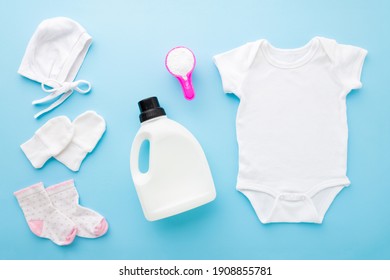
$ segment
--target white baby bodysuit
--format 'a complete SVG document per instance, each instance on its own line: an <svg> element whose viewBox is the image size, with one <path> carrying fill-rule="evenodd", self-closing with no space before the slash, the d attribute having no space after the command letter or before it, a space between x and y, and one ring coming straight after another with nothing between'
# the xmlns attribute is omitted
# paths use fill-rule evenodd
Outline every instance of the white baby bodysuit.
<svg viewBox="0 0 390 280"><path fill-rule="evenodd" d="M348 127L346 113L346 96L350 91L361 87L360 77L363 64L367 51L354 46L340 44L331 39L316 37L304 46L296 49L279 49L274 47L266 40L260 40L246 44L230 51L214 56L214 61L220 73L224 91L228 93L234 93L240 100L236 121L236 130L239 149L239 171L236 188L248 198L262 223L279 222L304 222L321 223L328 208L338 193L351 183L346 175Z"/></svg>

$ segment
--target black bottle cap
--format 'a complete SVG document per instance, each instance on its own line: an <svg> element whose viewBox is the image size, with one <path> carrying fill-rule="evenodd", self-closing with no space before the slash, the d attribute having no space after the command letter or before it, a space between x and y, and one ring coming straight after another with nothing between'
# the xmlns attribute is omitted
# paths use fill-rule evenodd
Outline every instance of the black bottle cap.
<svg viewBox="0 0 390 280"><path fill-rule="evenodd" d="M140 111L141 112L139 116L141 124L143 122L157 117L166 115L165 110L161 107L157 98L158 97L149 97L138 102L138 104Z"/></svg>

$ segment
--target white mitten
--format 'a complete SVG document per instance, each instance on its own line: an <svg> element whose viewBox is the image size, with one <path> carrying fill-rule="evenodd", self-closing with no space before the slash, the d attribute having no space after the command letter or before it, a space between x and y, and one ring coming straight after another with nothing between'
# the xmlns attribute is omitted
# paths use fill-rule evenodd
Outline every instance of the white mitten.
<svg viewBox="0 0 390 280"><path fill-rule="evenodd" d="M20 146L22 150L31 163L35 168L41 168L49 158L57 155L68 146L73 136L74 131L73 126L69 119L64 116L60 116L51 119L45 123L42 127L37 130L32 138L27 141Z"/></svg>
<svg viewBox="0 0 390 280"><path fill-rule="evenodd" d="M99 141L105 131L106 125L104 119L95 112L93 111L88 111L78 116L73 122L74 130L74 136L69 144L62 152L55 156L55 158L66 166L73 171L78 171L83 160L86 156L89 153L93 150Z"/></svg>

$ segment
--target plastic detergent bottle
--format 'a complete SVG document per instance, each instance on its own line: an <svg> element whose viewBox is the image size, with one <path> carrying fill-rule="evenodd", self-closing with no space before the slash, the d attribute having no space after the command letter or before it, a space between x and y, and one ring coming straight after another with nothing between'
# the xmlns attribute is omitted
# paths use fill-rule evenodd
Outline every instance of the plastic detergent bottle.
<svg viewBox="0 0 390 280"><path fill-rule="evenodd" d="M216 195L214 184L207 160L201 146L194 136L183 126L167 117L165 111L160 106L157 97L151 97L140 101L138 105L141 112L140 116L141 127L136 135L132 145L130 156L130 167L135 187L146 219L152 221L161 219L184 212L207 203L215 199ZM150 142L149 155L149 170L144 173L139 170L139 153L141 145L146 140Z"/></svg>

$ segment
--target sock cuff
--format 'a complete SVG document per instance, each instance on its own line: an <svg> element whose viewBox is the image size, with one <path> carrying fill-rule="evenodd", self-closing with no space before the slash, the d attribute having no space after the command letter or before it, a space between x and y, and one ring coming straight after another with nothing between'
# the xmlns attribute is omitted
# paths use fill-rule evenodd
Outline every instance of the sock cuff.
<svg viewBox="0 0 390 280"><path fill-rule="evenodd" d="M46 192L47 192L49 196L59 193L63 191L73 189L77 192L74 185L74 181L75 180L71 179L66 181L47 187L49 188L46 188Z"/></svg>
<svg viewBox="0 0 390 280"><path fill-rule="evenodd" d="M40 182L35 184L20 190L14 192L14 196L19 200L34 194L41 192L45 190L42 182Z"/></svg>

